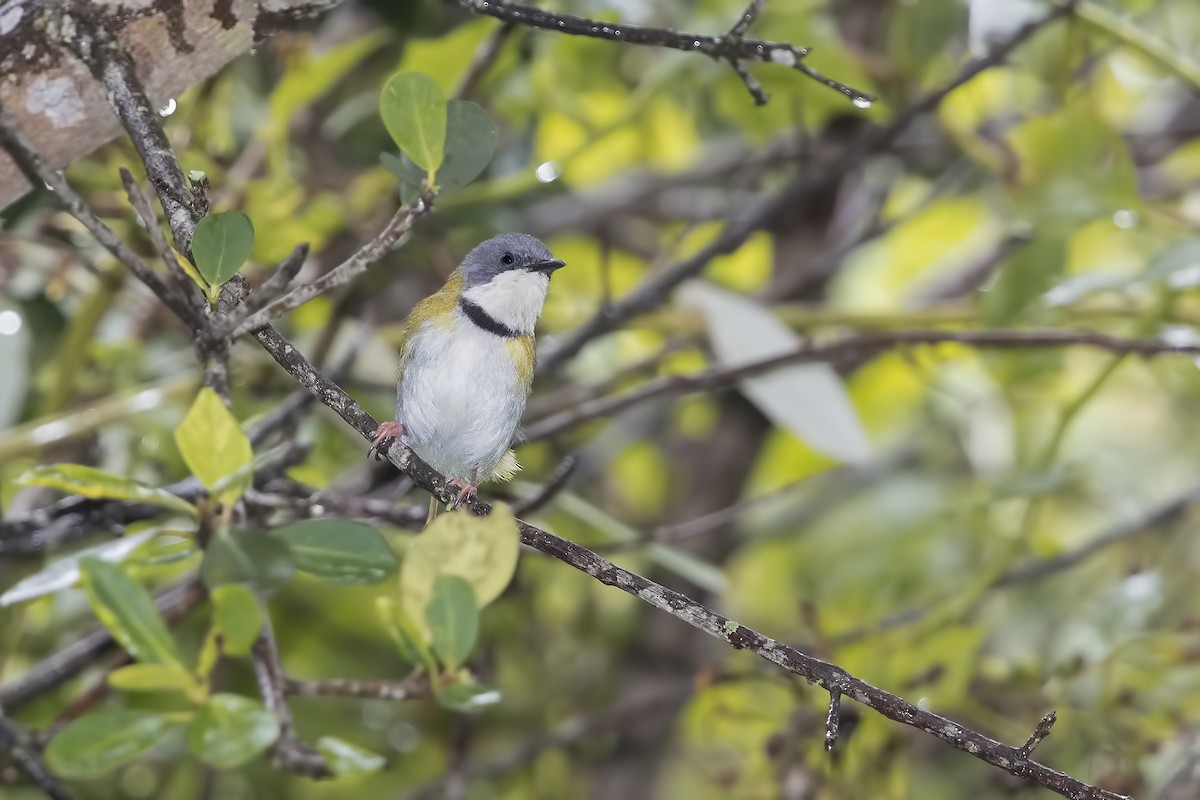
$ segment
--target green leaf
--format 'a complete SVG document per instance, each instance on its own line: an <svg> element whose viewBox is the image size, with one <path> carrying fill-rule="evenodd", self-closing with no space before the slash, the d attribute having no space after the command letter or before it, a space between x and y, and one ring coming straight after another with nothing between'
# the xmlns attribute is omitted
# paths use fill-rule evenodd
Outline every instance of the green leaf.
<svg viewBox="0 0 1200 800"><path fill-rule="evenodd" d="M179 664L133 664L115 670L109 674L107 680L111 687L125 691L144 692L165 691L178 692L186 694L194 691L199 687L195 677Z"/></svg>
<svg viewBox="0 0 1200 800"><path fill-rule="evenodd" d="M17 484L23 486L43 486L90 498L129 500L154 504L194 517L198 515L193 505L163 489L156 488L88 466L68 463L35 467L21 475L17 480Z"/></svg>
<svg viewBox="0 0 1200 800"><path fill-rule="evenodd" d="M401 604L411 619L422 620L433 591L434 580L440 575L456 575L465 579L473 588L477 606L480 610L500 595L514 574L520 549L520 539L514 516L506 505L497 503L490 515L483 517L461 512L453 512L440 515L423 531L413 539L401 565Z"/></svg>
<svg viewBox="0 0 1200 800"><path fill-rule="evenodd" d="M447 107L447 126L444 159L437 173L437 180L440 192L444 194L468 184L481 174L493 157L496 145L496 126L484 109L473 102L455 99L450 101Z"/></svg>
<svg viewBox="0 0 1200 800"><path fill-rule="evenodd" d="M463 578L453 575L443 575L434 580L433 595L426 609L425 618L431 634L433 649L445 666L453 670L467 660L475 644L479 628L479 612L471 585Z"/></svg>
<svg viewBox="0 0 1200 800"><path fill-rule="evenodd" d="M380 100L380 113L385 126L395 142L414 162L428 173L431 183L434 174L442 164L447 126L447 104L442 91L435 80L422 73L404 72L392 76L383 87Z"/></svg>
<svg viewBox="0 0 1200 800"><path fill-rule="evenodd" d="M251 760L271 746L278 738L281 732L278 718L259 701L233 694L218 694L211 697L208 702L196 715L187 731L187 741L190 750L205 762L222 769L232 769Z"/></svg>
<svg viewBox="0 0 1200 800"><path fill-rule="evenodd" d="M468 682L463 682L447 685L437 689L435 695L437 700L442 706L456 711L471 712L476 711L499 702L501 698L499 691Z"/></svg>
<svg viewBox="0 0 1200 800"><path fill-rule="evenodd" d="M317 749L333 773L339 776L361 774L379 771L387 762L384 757L337 738L326 736L317 740Z"/></svg>
<svg viewBox="0 0 1200 800"><path fill-rule="evenodd" d="M385 152L380 154L379 158L382 165L395 176L400 184L400 196L403 204L409 205L420 196L424 182L426 178L426 174L402 153L398 156Z"/></svg>
<svg viewBox="0 0 1200 800"><path fill-rule="evenodd" d="M52 739L44 751L47 764L59 776L70 779L84 779L99 776L122 764L132 760L155 745L170 728L170 724L164 717L150 712L127 710L102 710L90 713L71 722Z"/></svg>
<svg viewBox="0 0 1200 800"><path fill-rule="evenodd" d="M191 245L193 255L198 270L211 285L219 286L233 277L248 259L253 248L255 235L253 225L248 216L238 211L228 211L206 216L196 225Z"/></svg>
<svg viewBox="0 0 1200 800"><path fill-rule="evenodd" d="M243 584L256 592L266 594L288 582L294 573L294 565L289 547L281 541L267 534L225 530L218 533L209 544L201 570L205 585L212 589L224 584Z"/></svg>
<svg viewBox="0 0 1200 800"><path fill-rule="evenodd" d="M262 628L263 619L259 603L251 590L244 586L236 584L227 584L214 587L210 593L213 604L213 626L221 638L222 651L227 655L234 656L248 655L258 638Z"/></svg>
<svg viewBox="0 0 1200 800"><path fill-rule="evenodd" d="M480 175L493 158L496 144L496 130L493 121L481 107L469 101L451 100L448 105L446 137L443 162L436 175L439 192L442 196L468 184ZM380 163L393 174L401 184L401 198L407 205L419 195L426 173L404 152L398 156L386 152L380 154Z"/></svg>
<svg viewBox="0 0 1200 800"><path fill-rule="evenodd" d="M80 563L83 585L96 616L133 658L143 663L180 664L177 646L161 617L149 593L117 567L93 557L83 559Z"/></svg>
<svg viewBox="0 0 1200 800"><path fill-rule="evenodd" d="M80 578L79 564L82 559L92 557L111 563L121 562L144 543L159 533L158 529L150 529L83 550L52 563L39 572L19 582L0 596L0 607L36 598L73 586Z"/></svg>
<svg viewBox="0 0 1200 800"><path fill-rule="evenodd" d="M334 583L351 584L372 584L384 580L396 567L397 561L386 541L376 529L369 525L355 521L335 519L313 519L271 530L271 535L283 540L290 548L297 569Z"/></svg>
<svg viewBox="0 0 1200 800"><path fill-rule="evenodd" d="M196 477L220 502L231 503L241 496L252 480L253 454L249 440L235 418L212 389L206 387L201 389L186 416L174 434L177 446L187 466Z"/></svg>
<svg viewBox="0 0 1200 800"><path fill-rule="evenodd" d="M437 673L437 663L424 639L420 629L391 598L379 597L376 601L376 608L385 627L404 660L415 667L425 667L431 675Z"/></svg>

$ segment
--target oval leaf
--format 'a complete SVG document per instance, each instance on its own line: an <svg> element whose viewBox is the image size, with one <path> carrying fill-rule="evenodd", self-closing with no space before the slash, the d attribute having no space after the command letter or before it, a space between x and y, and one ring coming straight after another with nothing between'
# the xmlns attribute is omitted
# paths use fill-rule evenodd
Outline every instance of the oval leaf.
<svg viewBox="0 0 1200 800"><path fill-rule="evenodd" d="M86 549L52 563L41 571L19 582L0 596L0 607L46 595L73 586L80 578L79 564L82 559L92 557L111 563L117 563L125 559L142 544L156 535L160 531L151 529Z"/></svg>
<svg viewBox="0 0 1200 800"><path fill-rule="evenodd" d="M315 519L300 522L273 530L270 534L285 542L291 550L296 569L334 583L351 584L372 584L383 580L395 569L397 562L394 554L381 534L370 525L349 520L329 519Z"/></svg>
<svg viewBox="0 0 1200 800"><path fill-rule="evenodd" d="M230 503L236 500L250 484L252 478L253 454L249 440L235 418L212 389L206 387L201 389L183 421L174 433L176 444L187 466L200 482L221 502Z"/></svg>
<svg viewBox="0 0 1200 800"><path fill-rule="evenodd" d="M149 593L116 566L89 556L80 562L83 585L96 616L133 658L143 663L180 664L177 647Z"/></svg>
<svg viewBox="0 0 1200 800"><path fill-rule="evenodd" d="M419 166L431 176L442 166L447 125L447 104L441 89L432 77L416 72L404 72L392 76L383 87L380 100L380 113L385 126L396 144Z"/></svg>
<svg viewBox="0 0 1200 800"><path fill-rule="evenodd" d="M440 687L436 692L436 699L442 706L452 710L468 712L476 711L499 702L501 698L499 691L468 682L462 682Z"/></svg>
<svg viewBox="0 0 1200 800"><path fill-rule="evenodd" d="M141 692L165 691L178 692L186 694L198 689L196 678L179 664L134 664L112 671L107 679L110 686L124 691Z"/></svg>
<svg viewBox="0 0 1200 800"><path fill-rule="evenodd" d="M240 531L222 531L213 538L206 552L201 572L205 585L212 589L224 584L242 584L259 593L266 594L281 586L291 579L294 569L291 553L286 544L266 534Z"/></svg>
<svg viewBox="0 0 1200 800"><path fill-rule="evenodd" d="M190 750L205 762L222 769L231 769L250 761L271 746L278 738L281 732L277 717L258 701L232 694L216 694L197 713L187 730L187 741Z"/></svg>
<svg viewBox="0 0 1200 800"><path fill-rule="evenodd" d="M103 710L90 713L70 723L51 740L45 751L46 763L59 776L70 779L82 779L95 777L131 760L153 747L170 728L170 723L161 716L150 712L127 710Z"/></svg>
<svg viewBox="0 0 1200 800"><path fill-rule="evenodd" d="M468 184L481 174L493 157L496 145L496 126L483 108L473 102L455 99L450 101L447 107L447 128L443 163L437 172L437 182L443 194Z"/></svg>
<svg viewBox="0 0 1200 800"><path fill-rule="evenodd" d="M413 667L425 667L430 674L436 673L437 665L432 653L424 640L421 630L410 620L401 607L395 604L390 597L378 597L376 601L376 609L385 627L404 660Z"/></svg>
<svg viewBox="0 0 1200 800"><path fill-rule="evenodd" d="M217 633L221 638L221 649L226 655L235 656L248 655L259 636L263 622L262 613L257 599L251 590L239 584L228 584L215 587L210 593L213 604L213 625Z"/></svg>
<svg viewBox="0 0 1200 800"><path fill-rule="evenodd" d="M47 487L90 498L129 500L154 504L194 517L197 511L193 505L163 489L156 488L91 467L77 464L56 464L36 467L22 474L17 481L18 485Z"/></svg>
<svg viewBox="0 0 1200 800"><path fill-rule="evenodd" d="M740 391L772 422L790 431L815 449L846 463L861 464L871 460L872 447L838 374L828 364L809 363L789 365L739 382ZM733 367L794 351L801 346L803 340L766 309L746 297L725 291L705 282L693 281L681 290L681 297L686 304L702 311L714 353L722 367Z"/></svg>
<svg viewBox="0 0 1200 800"><path fill-rule="evenodd" d="M474 646L478 635L479 625L479 612L471 585L461 577L453 575L441 575L433 582L433 595L427 606L425 617L431 635L433 648L443 664L450 669L454 669L465 662Z"/></svg>
<svg viewBox="0 0 1200 800"><path fill-rule="evenodd" d="M413 539L401 565L401 605L411 620L424 620L426 607L432 595L434 580L440 575L459 575L473 587L477 607L482 608L499 596L510 581L515 571L520 549L520 538L512 512L505 504L497 503L487 518L461 512L453 512L440 515L423 531Z"/></svg>
<svg viewBox="0 0 1200 800"><path fill-rule="evenodd" d="M362 774L380 770L386 763L384 757L337 738L326 736L320 738L317 743L317 749L333 773L339 776Z"/></svg>
<svg viewBox="0 0 1200 800"><path fill-rule="evenodd" d="M233 277L249 258L253 247L255 235L253 225L248 216L238 211L228 211L206 216L196 225L191 245L193 256L198 270L211 285L219 286Z"/></svg>

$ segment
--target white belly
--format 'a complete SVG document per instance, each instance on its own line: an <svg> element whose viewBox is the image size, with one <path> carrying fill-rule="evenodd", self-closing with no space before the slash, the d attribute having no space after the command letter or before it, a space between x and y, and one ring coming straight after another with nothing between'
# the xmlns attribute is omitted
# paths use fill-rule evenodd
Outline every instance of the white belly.
<svg viewBox="0 0 1200 800"><path fill-rule="evenodd" d="M458 318L453 326L426 328L414 334L412 355L403 369L397 399L397 419L406 427L404 442L428 463L448 477L476 483L487 479L511 444L526 401L504 338L482 330L464 318Z"/></svg>

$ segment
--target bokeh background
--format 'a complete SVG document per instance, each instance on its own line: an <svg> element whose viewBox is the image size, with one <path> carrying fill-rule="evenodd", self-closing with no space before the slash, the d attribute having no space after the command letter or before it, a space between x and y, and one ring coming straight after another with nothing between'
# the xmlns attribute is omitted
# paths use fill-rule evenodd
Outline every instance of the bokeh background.
<svg viewBox="0 0 1200 800"><path fill-rule="evenodd" d="M519 447L522 475L490 496L521 498L575 455L573 477L534 521L897 694L1003 740L1020 744L1047 709L1060 716L1039 757L1078 778L1141 797L1195 798L1200 692L1200 515L1200 368L1191 356L1141 359L1078 346L993 350L949 344L893 348L836 362L855 417L870 438L870 457L850 464L788 421L827 413L839 394L788 395L789 414L734 387L655 399ZM1041 29L1004 64L984 71L892 140L816 186L703 273L709 284L754 299L795 332L822 342L865 330L1062 328L1200 344L1200 6L1191 0L1083 0L1074 15ZM499 151L481 180L442 199L409 240L353 285L296 310L282 327L316 364L344 367L342 384L380 419L391 418L397 328L412 304L438 287L470 246L496 232L521 229L543 238L569 266L555 275L538 336L544 352L614 299L713 240L725 223L798 175L820 170L1046 7L1026 0L770 0L750 34L812 47L811 65L879 98L866 109L780 65L752 66L772 100L758 108L729 66L690 54L517 29L502 38L497 59L468 92L498 123ZM525 552L513 587L486 612L476 671L504 694L501 704L469 719L427 702L294 698L300 736L335 735L390 757L385 772L319 784L273 770L264 758L228 774L204 769L173 739L107 779L75 786L80 797L244 798L427 797L516 798L934 798L1047 796L935 740L850 705L835 754L823 751L825 695L559 563ZM162 109L184 168L208 175L216 207L245 210L258 232L248 277L257 282L301 240L313 245L303 278L328 270L383 226L399 199L378 153L394 150L378 117L379 86L396 69L425 71L451 93L499 24L432 3L349 2L305 30L276 36ZM187 475L171 437L200 381L188 332L41 191L4 210L0 236L0 498L5 514L21 514L51 498L12 483L28 467L56 461L88 463L160 486ZM713 364L711 321L677 295L538 378L527 424L596 397ZM406 670L372 610L379 587L333 587L299 578L270 602L285 666L293 677L402 678ZM318 407L286 435L312 447L288 477L342 495L424 506L425 496L365 457L363 443L337 418ZM0 685L94 624L81 591L0 610ZM556 7L604 19L714 33L726 30L742 9L732 1L578 2ZM147 258L154 251L128 208L116 169L138 165L131 145L118 141L70 167L66 175ZM270 411L296 387L263 352L244 342L233 350L234 411L246 422ZM104 672L104 660L84 676L20 711L19 720L45 727ZM177 543L161 540L132 560L145 582L163 585L195 568L199 556L158 564ZM0 560L0 588L34 572L55 555ZM256 692L248 664L226 661L217 677L230 691ZM180 639L198 648L203 614L178 624ZM412 532L383 525L399 554ZM3 785L0 797L33 797L31 790ZM154 702L114 695L107 704Z"/></svg>

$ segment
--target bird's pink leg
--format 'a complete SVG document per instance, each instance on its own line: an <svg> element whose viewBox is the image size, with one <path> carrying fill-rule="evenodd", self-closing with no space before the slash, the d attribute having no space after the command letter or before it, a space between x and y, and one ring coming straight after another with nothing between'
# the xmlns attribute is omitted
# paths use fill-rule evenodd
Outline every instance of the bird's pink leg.
<svg viewBox="0 0 1200 800"><path fill-rule="evenodd" d="M368 457L374 456L375 460L382 460L393 442L398 441L405 433L404 425L396 421L389 421L380 424L372 441L372 445L368 451Z"/></svg>
<svg viewBox="0 0 1200 800"><path fill-rule="evenodd" d="M450 485L458 489L456 496L455 503L456 507L462 505L468 498L472 498L476 496L477 486L460 478L454 478L449 481Z"/></svg>

